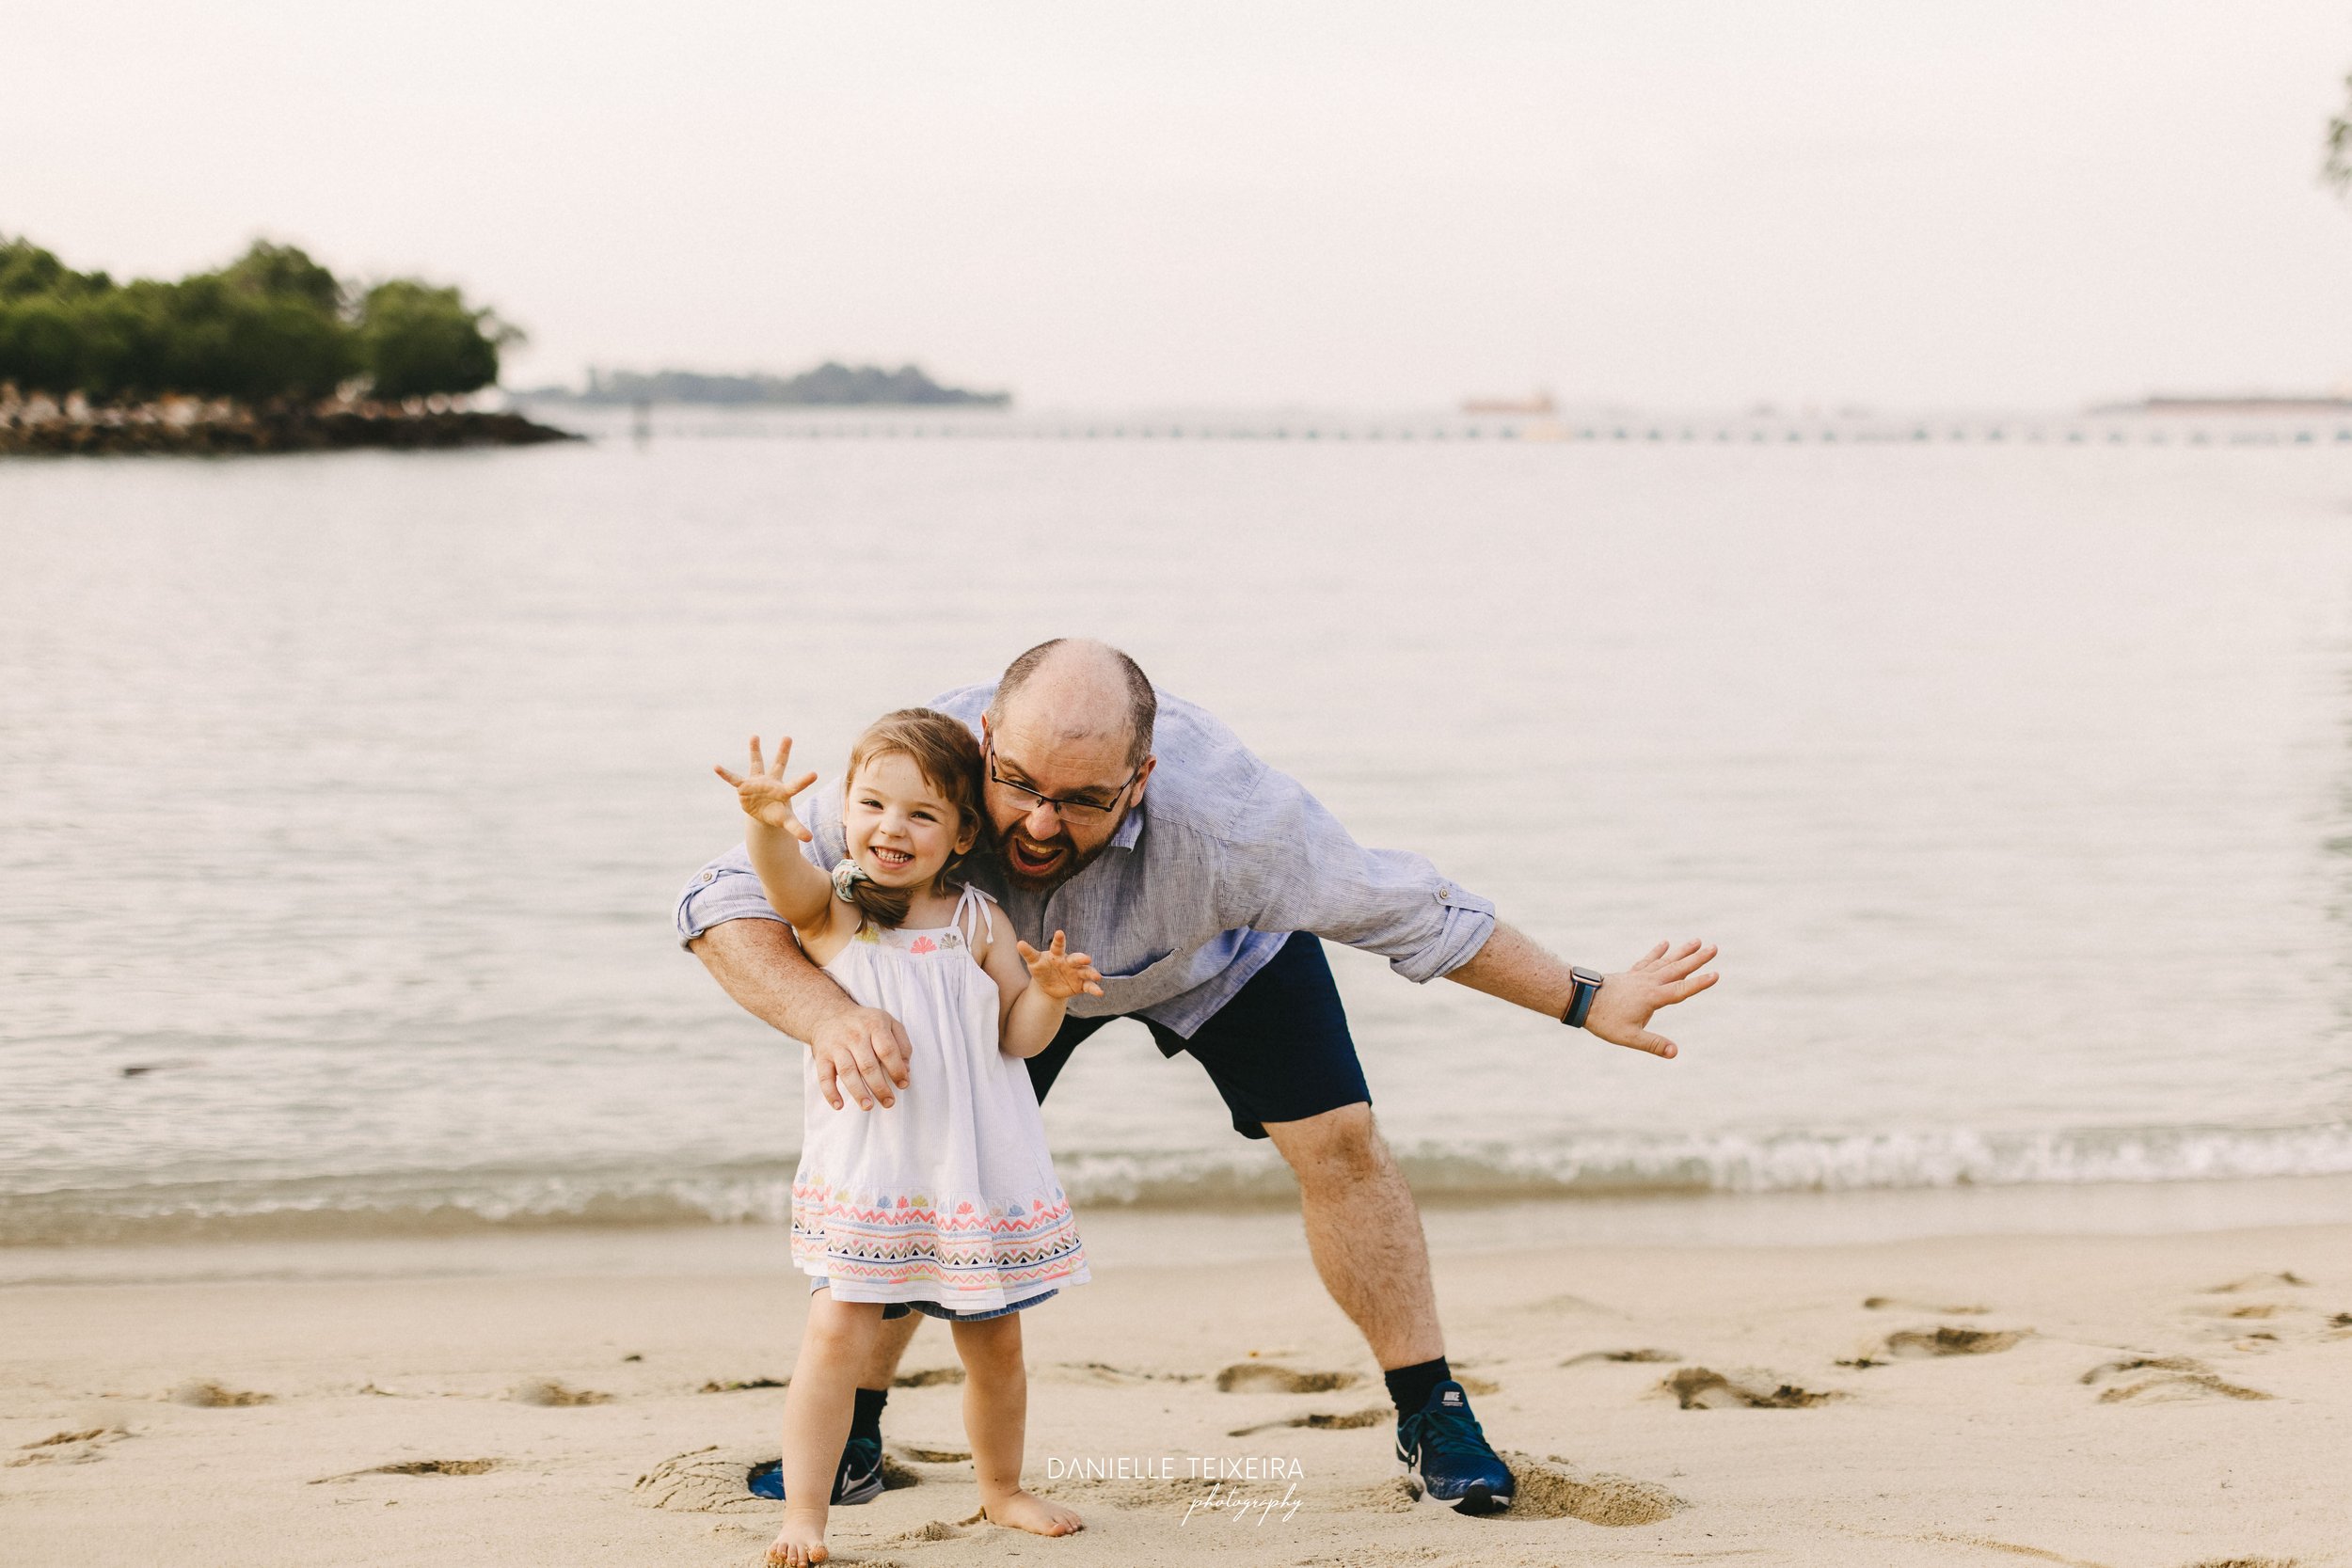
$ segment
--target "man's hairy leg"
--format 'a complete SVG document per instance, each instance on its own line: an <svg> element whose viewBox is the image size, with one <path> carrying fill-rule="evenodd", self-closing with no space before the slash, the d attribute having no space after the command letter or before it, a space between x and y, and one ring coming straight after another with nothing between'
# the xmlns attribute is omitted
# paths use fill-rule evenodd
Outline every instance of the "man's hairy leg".
<svg viewBox="0 0 2352 1568"><path fill-rule="evenodd" d="M856 1380L857 1386L866 1389L886 1390L892 1386L900 1362L914 1334L925 1319L923 1313L912 1312L901 1319L884 1320L872 1343L871 1353Z"/></svg>
<svg viewBox="0 0 2352 1568"><path fill-rule="evenodd" d="M1263 1124L1299 1182L1307 1240L1320 1277L1334 1300L1362 1332L1383 1370L1419 1365L1445 1354L1423 1233L1413 1196L1375 1126L1369 1104L1359 1102L1300 1120Z"/></svg>
<svg viewBox="0 0 2352 1568"><path fill-rule="evenodd" d="M806 1042L812 1052L819 1091L835 1110L843 1108L845 1092L864 1109L895 1104L894 1087L907 1087L910 1050L902 1026L887 1013L860 1006L803 955L788 926L773 920L740 918L712 926L691 944L692 951L729 996L752 1015L789 1037Z"/></svg>

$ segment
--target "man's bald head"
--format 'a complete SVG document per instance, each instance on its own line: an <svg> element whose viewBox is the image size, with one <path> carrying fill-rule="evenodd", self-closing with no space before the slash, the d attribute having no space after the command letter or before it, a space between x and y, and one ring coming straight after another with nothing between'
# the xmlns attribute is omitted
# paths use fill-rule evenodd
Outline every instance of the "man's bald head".
<svg viewBox="0 0 2352 1568"><path fill-rule="evenodd" d="M1054 745L1120 740L1128 767L1138 767L1151 752L1157 705L1149 678L1127 654L1091 639L1055 639L1022 653L1007 669L987 711L992 733L1011 726Z"/></svg>

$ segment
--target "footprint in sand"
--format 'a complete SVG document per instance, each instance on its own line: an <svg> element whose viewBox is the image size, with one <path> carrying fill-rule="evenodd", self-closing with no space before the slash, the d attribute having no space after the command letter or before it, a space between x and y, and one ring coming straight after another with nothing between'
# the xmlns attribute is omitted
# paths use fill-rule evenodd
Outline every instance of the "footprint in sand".
<svg viewBox="0 0 2352 1568"><path fill-rule="evenodd" d="M1564 1368L1593 1362L1641 1364L1669 1364L1680 1361L1683 1357L1677 1353L1653 1348L1586 1352L1558 1364Z"/></svg>
<svg viewBox="0 0 2352 1568"><path fill-rule="evenodd" d="M2306 1328L2322 1339L2338 1337L2329 1332L2333 1323L2320 1316L2318 1309L2298 1305L2257 1302L2233 1307L2226 1301L2192 1304L2185 1309L2202 1336L2228 1340L2235 1350L2275 1349L2286 1335L2299 1338Z"/></svg>
<svg viewBox="0 0 2352 1568"><path fill-rule="evenodd" d="M880 1544L887 1545L918 1544L959 1539L968 1534L965 1529L946 1520L935 1519L916 1528L889 1537Z"/></svg>
<svg viewBox="0 0 2352 1568"><path fill-rule="evenodd" d="M92 1463L102 1458L101 1449L130 1435L119 1424L62 1432L22 1445L19 1455L5 1462L8 1467L21 1467L40 1465Z"/></svg>
<svg viewBox="0 0 2352 1568"><path fill-rule="evenodd" d="M517 1386L506 1396L515 1402L546 1407L577 1407L612 1402L614 1396L600 1391L574 1389L558 1381L550 1379L533 1379Z"/></svg>
<svg viewBox="0 0 2352 1568"><path fill-rule="evenodd" d="M1677 1371L1659 1386L1661 1391L1675 1395L1683 1410L1740 1408L1775 1409L1809 1408L1845 1397L1836 1391L1810 1391L1790 1384L1771 1385L1767 1377L1748 1377L1736 1380L1703 1367L1692 1367Z"/></svg>
<svg viewBox="0 0 2352 1568"><path fill-rule="evenodd" d="M1553 1455L1545 1461L1517 1450L1504 1450L1502 1456L1513 1471L1517 1485L1516 1498L1504 1517L1547 1518L1571 1517L1597 1526L1625 1527L1657 1523L1689 1506L1688 1501L1657 1484L1610 1473L1584 1473L1563 1456Z"/></svg>
<svg viewBox="0 0 2352 1568"><path fill-rule="evenodd" d="M2233 1321L2265 1320L2279 1317L2293 1309L2274 1304L2254 1304L2233 1307L2217 1305L2196 1308L2201 1313Z"/></svg>
<svg viewBox="0 0 2352 1568"><path fill-rule="evenodd" d="M773 1499L754 1494L749 1488L755 1473L773 1471L780 1463L774 1448L712 1446L667 1458L636 1480L631 1488L632 1500L641 1505L668 1511L724 1513L770 1513L777 1508ZM887 1454L881 1465L884 1490L897 1490L921 1483L921 1476Z"/></svg>
<svg viewBox="0 0 2352 1568"><path fill-rule="evenodd" d="M919 1370L895 1377L892 1385L893 1388L914 1388L961 1384L966 1376L961 1365Z"/></svg>
<svg viewBox="0 0 2352 1568"><path fill-rule="evenodd" d="M788 1386L789 1379L777 1379L762 1376L744 1380L711 1380L705 1383L698 1391L703 1394L713 1394L741 1391L781 1388Z"/></svg>
<svg viewBox="0 0 2352 1568"><path fill-rule="evenodd" d="M1271 1430L1293 1428L1313 1430L1351 1430L1392 1423L1398 1418L1392 1407L1373 1407L1348 1413L1311 1413L1280 1419L1265 1421L1229 1432L1228 1436L1242 1437Z"/></svg>
<svg viewBox="0 0 2352 1568"><path fill-rule="evenodd" d="M1690 1505L1663 1487L1619 1475L1583 1472L1561 1455L1543 1460L1518 1450L1501 1450L1501 1456L1513 1471L1516 1482L1516 1500L1500 1517L1514 1519L1572 1518L1602 1527L1630 1527L1659 1523ZM1416 1494L1406 1480L1397 1478L1355 1492L1343 1505L1352 1511L1404 1513L1417 1509Z"/></svg>
<svg viewBox="0 0 2352 1568"><path fill-rule="evenodd" d="M2226 1382L2191 1357L2133 1357L2102 1364L2084 1373L2079 1381L2088 1386L2110 1383L2099 1395L2099 1403L2160 1402L2188 1400L2217 1399L2265 1401L2275 1397L2265 1392Z"/></svg>
<svg viewBox="0 0 2352 1568"><path fill-rule="evenodd" d="M246 1407L274 1402L274 1396L267 1393L232 1390L215 1380L190 1379L174 1387L167 1397L173 1402L201 1408Z"/></svg>
<svg viewBox="0 0 2352 1568"><path fill-rule="evenodd" d="M2211 1288L2204 1293L2213 1294L2225 1294L2280 1287L2308 1288L2312 1282L2299 1276L2290 1270L2271 1273L2252 1275L2229 1283Z"/></svg>
<svg viewBox="0 0 2352 1568"><path fill-rule="evenodd" d="M968 1449L956 1448L929 1446L899 1442L890 1444L889 1452L911 1463L946 1465L968 1463L972 1456Z"/></svg>
<svg viewBox="0 0 2352 1568"><path fill-rule="evenodd" d="M391 1463L319 1479L309 1484L326 1484L375 1475L421 1476L470 1476L484 1474L501 1466L502 1461L493 1458L456 1460L426 1460Z"/></svg>
<svg viewBox="0 0 2352 1568"><path fill-rule="evenodd" d="M1887 1337L1883 1353L1891 1359L1916 1359L1995 1354L2008 1351L2023 1340L2031 1330L1992 1331L1945 1325L1929 1330L1899 1331Z"/></svg>
<svg viewBox="0 0 2352 1568"><path fill-rule="evenodd" d="M1101 1386L1120 1386L1150 1382L1194 1382L1200 1380L1200 1374L1152 1371L1124 1369L1099 1361L1054 1363L1041 1370L1042 1374L1054 1376L1058 1380Z"/></svg>
<svg viewBox="0 0 2352 1568"><path fill-rule="evenodd" d="M1947 1305L1927 1303L1894 1297L1874 1295L1865 1299L1861 1306L1867 1310L1903 1310L1947 1316L1986 1315L1992 1308L1979 1305Z"/></svg>
<svg viewBox="0 0 2352 1568"><path fill-rule="evenodd" d="M749 1491L750 1477L755 1470L777 1463L775 1452L753 1448L723 1449L716 1445L665 1459L636 1480L631 1489L631 1499L640 1505L671 1511L727 1513L770 1513L777 1504Z"/></svg>
<svg viewBox="0 0 2352 1568"><path fill-rule="evenodd" d="M1268 1362L1248 1362L1231 1365L1216 1374L1215 1385L1219 1392L1271 1393L1323 1393L1350 1387L1362 1381L1361 1375L1352 1371L1302 1371Z"/></svg>

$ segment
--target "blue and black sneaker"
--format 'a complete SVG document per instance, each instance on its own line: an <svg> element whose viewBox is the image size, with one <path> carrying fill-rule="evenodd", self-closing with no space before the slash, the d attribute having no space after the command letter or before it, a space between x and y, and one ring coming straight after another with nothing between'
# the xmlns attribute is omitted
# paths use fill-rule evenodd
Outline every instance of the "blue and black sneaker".
<svg viewBox="0 0 2352 1568"><path fill-rule="evenodd" d="M1394 1450L1401 1469L1422 1501L1442 1504L1465 1514L1482 1514L1507 1510L1514 1497L1514 1477L1483 1434L1460 1383L1449 1380L1438 1384L1421 1412L1400 1419Z"/></svg>
<svg viewBox="0 0 2352 1568"><path fill-rule="evenodd" d="M884 1491L882 1463L882 1447L879 1440L852 1435L846 1444L830 1499L834 1506L847 1506L868 1503ZM780 1462L760 1465L747 1477L749 1490L756 1496L780 1500L785 1497Z"/></svg>

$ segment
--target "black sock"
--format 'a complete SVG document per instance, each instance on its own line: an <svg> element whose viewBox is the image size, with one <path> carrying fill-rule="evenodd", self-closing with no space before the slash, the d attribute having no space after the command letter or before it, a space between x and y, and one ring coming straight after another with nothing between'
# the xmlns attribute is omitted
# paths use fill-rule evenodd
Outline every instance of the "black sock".
<svg viewBox="0 0 2352 1568"><path fill-rule="evenodd" d="M880 1418L888 1396L888 1390L858 1388L855 1392L854 1413L850 1435L852 1439L864 1438L877 1442L881 1440Z"/></svg>
<svg viewBox="0 0 2352 1568"><path fill-rule="evenodd" d="M1384 1374L1387 1386L1402 1418L1419 1414L1439 1383L1450 1380L1452 1375L1445 1357L1441 1356L1427 1362L1389 1370Z"/></svg>

